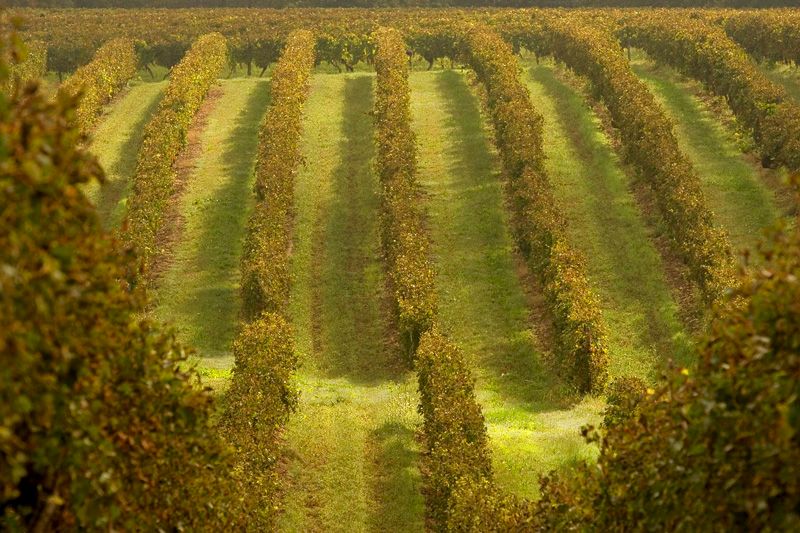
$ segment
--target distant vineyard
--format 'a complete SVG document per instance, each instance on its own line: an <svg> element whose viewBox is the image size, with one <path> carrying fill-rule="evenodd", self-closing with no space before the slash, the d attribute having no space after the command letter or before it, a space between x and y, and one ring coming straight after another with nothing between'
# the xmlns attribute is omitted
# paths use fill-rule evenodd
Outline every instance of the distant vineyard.
<svg viewBox="0 0 800 533"><path fill-rule="evenodd" d="M159 2L152 0L11 0L9 5L21 7L27 6L61 8L107 8L111 7L142 8L154 7L165 8L255 7L260 8L312 7L370 7L374 8L397 7L476 7L480 6L501 7L563 7L567 8L586 7L773 7L795 6L793 0L434 0L298 0L294 1L284 0L167 0Z"/></svg>
<svg viewBox="0 0 800 533"><path fill-rule="evenodd" d="M698 90L719 98L759 152L754 164L786 173L782 192L796 190L800 159L800 103L755 61L795 63L800 59L800 16L796 11L659 10L256 10L228 8L203 12L101 9L88 11L19 9L28 56L12 38L0 41L0 190L4 191L0 230L0 345L9 360L0 378L0 469L2 524L11 529L272 530L279 522L288 479L284 439L304 392L292 304L298 217L297 176L315 172L303 140L328 137L332 132L303 129L317 65L373 83L373 108L359 113L371 128L376 182L376 257L385 294L386 328L406 360L398 362L415 381L420 482L427 528L434 531L514 531L656 529L795 529L800 523L800 399L799 236L795 222L780 223L740 266L703 186L701 172L679 142L675 122L634 70L631 49L698 82ZM432 217L412 111L411 72L437 66L470 72L463 90L476 98L476 128L488 132L510 237L506 252L523 286L523 305L553 348L541 368L569 393L555 400L511 399L538 413L595 399L604 405L602 426L582 428L586 441L600 448L596 465L581 463L542 477L536 499L505 492L492 459L492 416L477 385L476 356L453 339L442 309L457 296L441 291ZM672 353L654 353L664 376L613 375L609 317L589 255L581 250L546 158L545 120L523 77L519 63L547 60L602 116L620 162L644 193L631 196L631 210L648 211L648 238L663 239L685 286L701 296L689 311L705 317L688 367L669 366ZM177 162L188 146L190 131L227 68L262 78L269 70L269 105L261 109L249 207L239 198L244 234L236 281L238 311L228 387L217 399L194 386L195 371L185 369L186 349L150 318L160 262L170 253L175 199L182 194ZM166 68L163 95L142 130L121 228L107 234L83 192L85 182L103 179L103 171L85 149L106 110L137 75L149 78ZM67 78L46 98L33 82L49 73ZM326 389L314 401L327 407L351 401ZM495 369L504 377L516 370L506 360ZM320 310L308 320L318 336ZM373 433L364 454L378 447ZM345 165L346 188L355 186Z"/></svg>
<svg viewBox="0 0 800 533"><path fill-rule="evenodd" d="M494 32L472 31L466 38L467 54L478 78L486 87L487 97L506 176L509 202L515 209L513 216L519 245L542 284L556 326L561 362L564 370L581 391L602 391L607 381L607 352L604 327L601 321L597 299L589 287L582 258L572 249L564 237L565 223L554 200L550 184L544 170L541 134L542 119L533 109L529 95L518 79L517 64L509 46Z"/></svg>
<svg viewBox="0 0 800 533"><path fill-rule="evenodd" d="M72 95L80 95L80 103L77 110L77 120L80 126L84 131L88 131L96 122L105 104L120 90L135 73L138 62L132 39L113 39L105 44L94 54L92 61L81 67L61 86L61 90Z"/></svg>

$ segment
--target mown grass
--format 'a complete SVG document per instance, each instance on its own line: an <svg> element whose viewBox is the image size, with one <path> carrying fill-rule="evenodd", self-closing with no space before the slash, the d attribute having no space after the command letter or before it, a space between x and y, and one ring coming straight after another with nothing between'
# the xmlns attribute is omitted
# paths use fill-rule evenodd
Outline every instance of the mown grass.
<svg viewBox="0 0 800 533"><path fill-rule="evenodd" d="M131 187L139 149L143 136L144 127L155 112L166 82L140 83L132 85L119 99L115 101L92 134L92 140L89 149L95 155L106 172L107 182L101 187L94 183L87 187L87 196L95 203L102 221L110 229L118 226L125 212L125 203Z"/></svg>
<svg viewBox="0 0 800 533"><path fill-rule="evenodd" d="M590 398L578 401L547 369L529 317L530 311L515 259L496 162L481 116L478 102L467 86L464 76L453 71L412 73L411 78L413 122L419 145L419 178L426 191L440 303L441 322L453 339L465 350L477 379L477 394L486 418L497 481L503 489L523 496L535 496L538 492L538 475L558 467L593 458L596 449L583 444L579 427L588 422L596 422L602 401Z"/></svg>
<svg viewBox="0 0 800 533"><path fill-rule="evenodd" d="M624 171L597 118L579 93L559 79L551 63L530 66L525 77L536 109L544 116L544 148L547 158L546 167L560 207L565 216L570 241L586 257L590 282L600 298L604 320L607 325L612 377L626 374L653 380L671 359L680 364L687 364L690 358L690 342L678 319L678 309L667 284L664 266L641 216L632 193L631 179Z"/></svg>
<svg viewBox="0 0 800 533"><path fill-rule="evenodd" d="M299 377L301 396L300 406L287 427L286 491L280 529L290 531L422 531L423 510L414 433L418 422L415 380L389 341L387 317L382 307L384 289L379 240L379 184L373 172L372 76L359 73L343 75L314 75L306 112L303 149L307 161L296 182L291 311L302 368Z"/></svg>
<svg viewBox="0 0 800 533"><path fill-rule="evenodd" d="M789 94L797 101L800 102L800 70L795 66L779 63L759 62L759 67L770 80L784 87Z"/></svg>
<svg viewBox="0 0 800 533"><path fill-rule="evenodd" d="M729 232L734 250L753 249L762 234L762 230L775 222L780 215L775 194L760 176L759 170L743 154L736 139L736 133L723 123L703 101L693 94L699 90L699 85L682 77L670 68L657 65L639 53L634 58L632 65L634 72L645 82L676 125L675 131L681 150L688 156L700 175L707 202L714 213L719 224Z"/></svg>
<svg viewBox="0 0 800 533"><path fill-rule="evenodd" d="M269 84L267 80L238 79L220 81L223 94L210 113L200 139L200 152L186 181L185 189L178 206L178 213L182 220L180 233L167 269L160 280L155 295L157 305L155 313L160 320L175 325L180 339L197 350L196 358L202 374L209 378L208 383L219 384L233 363L230 348L238 318L239 302L238 294L239 260L248 212L251 205L253 172L260 123L269 101Z"/></svg>
<svg viewBox="0 0 800 533"><path fill-rule="evenodd" d="M297 177L291 312L301 367L298 377L301 404L285 432L287 452L282 465L286 482L280 528L287 531L421 531L424 525L416 433L420 422L415 378L391 338L379 242L380 186L373 171L372 74L314 75L304 126L305 165ZM462 74L454 71L413 72L411 76L413 117L419 145L419 178L425 190L443 326L468 355L477 380L477 393L486 415L497 481L505 491L536 498L540 473L593 459L597 449L582 442L580 426L599 422L602 398L578 398L549 370L545 343L538 337L525 275L511 238L496 157L476 99ZM630 185L596 119L579 94L560 80L546 62L525 74L537 108L544 116L548 171L569 224L570 240L587 256L590 279L600 296L610 335L612 374L650 377L670 354L681 360L688 350L663 273L663 266L629 191ZM234 77L220 82L223 92L202 132L200 152L178 207L183 226L169 266L158 284L156 316L176 326L181 339L198 349L198 366L204 382L224 388L232 362L229 349L237 321L239 257L249 209L258 127L269 100L268 79ZM748 246L760 226L776 215L769 194L737 149L731 135L681 83L648 65L634 65L678 119L680 139L697 165L723 224ZM96 193L102 214L111 226L119 219L143 126L165 83L135 84L113 107L96 132L92 149L111 172L112 184Z"/></svg>

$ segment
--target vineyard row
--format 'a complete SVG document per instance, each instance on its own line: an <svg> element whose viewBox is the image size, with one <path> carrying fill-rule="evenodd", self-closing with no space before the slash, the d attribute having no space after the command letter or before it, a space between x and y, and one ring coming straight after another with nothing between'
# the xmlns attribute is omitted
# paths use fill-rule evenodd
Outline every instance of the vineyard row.
<svg viewBox="0 0 800 533"><path fill-rule="evenodd" d="M760 151L765 166L784 166L793 171L800 170L800 105L791 98L784 88L768 79L757 67L745 51L726 35L723 29L700 20L684 19L677 22L666 17L648 16L634 16L624 22L622 41L643 49L654 58L676 68L688 76L701 81L710 91L725 98L738 120L750 131Z"/></svg>
<svg viewBox="0 0 800 533"><path fill-rule="evenodd" d="M73 95L81 94L80 102L76 111L76 119L81 130L87 133L96 124L103 110L103 106L111 100L127 83L135 75L138 64L138 57L132 39L118 38L107 42L96 52L89 63L79 68L61 86L61 91Z"/></svg>
<svg viewBox="0 0 800 533"><path fill-rule="evenodd" d="M272 77L271 101L260 130L255 175L256 204L249 219L241 267L242 322L233 344L234 365L230 387L224 398L224 411L220 425L225 436L235 448L238 467L246 476L249 492L255 496L253 507L258 520L250 524L251 529L274 529L278 475L275 468L278 457L280 432L297 406L298 392L293 380L298 365L287 308L290 282L289 268L294 177L302 161L300 147L303 109L309 89L309 79L314 63L314 39L308 31L298 30L290 35Z"/></svg>
<svg viewBox="0 0 800 533"><path fill-rule="evenodd" d="M154 260L161 253L157 236L162 230L170 198L174 191L177 173L174 164L178 156L186 145L188 129L203 101L227 59L227 47L225 38L217 32L200 37L180 62L172 70L170 81L160 102L156 113L146 125L133 179L133 188L128 203L128 210L122 230L122 241L136 249L142 259L144 273L147 277Z"/></svg>
<svg viewBox="0 0 800 533"><path fill-rule="evenodd" d="M375 63L377 79L375 105L377 168L383 190L383 241L390 287L394 296L398 327L407 344L418 379L425 448L421 466L428 519L440 530L445 530L459 489L463 484L478 483L492 476L484 418L474 394L474 383L461 351L438 330L433 268L429 261L430 243L424 227L416 175L416 147L411 125L410 96L406 50L402 35L394 29L379 29L375 35L376 47Z"/></svg>
<svg viewBox="0 0 800 533"><path fill-rule="evenodd" d="M679 147L673 131L674 126L648 89L633 73L618 44L608 33L571 19L551 19L542 22L536 31L517 38L525 38L525 44L542 55L551 54L591 82L593 93L600 98L610 114L612 123L620 135L626 160L636 169L640 177L653 191L656 205L668 231L673 246L685 263L708 303L719 300L733 281L733 262L727 235L713 223L713 218L702 193L699 176Z"/></svg>
<svg viewBox="0 0 800 533"><path fill-rule="evenodd" d="M544 168L544 154L542 146L543 119L534 109L528 92L519 78L519 66L511 48L498 34L485 30L473 30L466 35L466 48L470 63L486 90L487 99L505 177L507 194L518 243L532 270L540 280L555 325L560 363L573 383L583 392L602 391L608 376L608 358L605 331L597 298L590 287L586 275L585 261L566 239L565 222L555 201L551 184Z"/></svg>

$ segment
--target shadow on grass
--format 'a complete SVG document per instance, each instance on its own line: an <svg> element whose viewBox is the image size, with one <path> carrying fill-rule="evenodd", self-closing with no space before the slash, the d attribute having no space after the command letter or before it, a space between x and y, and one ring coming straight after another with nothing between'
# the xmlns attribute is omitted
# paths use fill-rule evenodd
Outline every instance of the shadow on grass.
<svg viewBox="0 0 800 533"><path fill-rule="evenodd" d="M143 140L144 128L155 113L161 98L163 91L159 91L158 95L145 109L140 118L132 127L131 133L120 149L120 156L108 171L119 178L106 183L99 189L97 205L97 210L101 220L107 228L116 226L120 223L124 209L116 210L119 203L132 185L132 181L135 170L140 147Z"/></svg>
<svg viewBox="0 0 800 533"><path fill-rule="evenodd" d="M646 248L650 245L643 222L636 212L631 216L630 208L620 201L620 195L628 193L627 187L615 187L611 182L615 173L623 176L609 145L604 145L595 135L597 128L580 95L555 77L551 68L540 66L530 70L531 79L539 84L555 105L556 119L563 125L569 136L569 142L582 162L586 173L583 178L592 182L586 189L590 196L586 198L595 230L602 241L599 257L587 257L588 261L596 265L595 271L606 273L594 279L595 284L602 283L601 291L607 294L607 305L616 306L620 311L637 313L636 326L625 332L619 341L632 346L639 356L647 359L648 375L639 377L655 379L663 369L652 362L654 348L662 364L672 357L682 364L689 363L691 348L686 335L681 335L676 316L670 322L667 309L675 307L664 279L659 270L662 266L654 249L650 254Z"/></svg>
<svg viewBox="0 0 800 533"><path fill-rule="evenodd" d="M703 103L691 93L687 85L675 71L649 63L638 62L631 66L638 77L654 88L654 92L660 94L676 125L676 134L685 153L690 157L700 176L704 186L707 203L714 212L717 223L729 233L735 252L739 249L755 249L764 228L770 227L777 219L779 212L774 197L775 191L771 191L768 184L762 182L758 172L764 172L748 163L729 130Z"/></svg>
<svg viewBox="0 0 800 533"><path fill-rule="evenodd" d="M333 172L330 201L322 210L324 229L318 233L322 242L317 243L317 255L313 260L319 262L321 318L321 367L328 377L349 377L354 383L369 384L399 378L405 370L387 340L387 322L382 307L384 280L380 258L379 226L380 222L380 184L372 169L374 128L371 113L373 104L373 76L349 75L345 81L343 98L345 103L339 145L340 162Z"/></svg>
<svg viewBox="0 0 800 533"><path fill-rule="evenodd" d="M237 276L244 234L251 201L251 185L257 149L259 128L269 102L269 82L263 81L254 88L236 119L236 126L229 138L225 139L222 161L225 172L225 184L207 205L204 211L198 237L197 255L191 259L202 274L197 284L202 290L192 291L186 305L199 312L186 313L191 325L187 330L192 332L192 337L186 340L188 344L197 347L199 355L205 359L204 354L220 354L228 351L234 334L238 314L239 300L235 284L231 280Z"/></svg>
<svg viewBox="0 0 800 533"><path fill-rule="evenodd" d="M371 510L371 529L375 531L422 531L424 518L424 501L421 491L421 477L416 465L418 461L418 454L414 447L414 434L412 430L397 422L388 422L371 432L369 439L370 445L368 449L375 464L374 475L371 481L371 490L377 506Z"/></svg>
<svg viewBox="0 0 800 533"><path fill-rule="evenodd" d="M437 76L437 88L446 103L447 127L453 145L448 155L453 162L449 173L454 177L448 192L452 219L451 226L458 229L448 237L455 252L469 259L456 266L458 279L453 281L469 288L469 301L457 302L460 317L473 340L465 349L475 352L477 363L488 371L491 387L506 401L515 403L532 412L549 411L568 408L579 399L549 371L529 332L529 312L524 291L515 269L511 238L507 234L507 222L500 177L494 172L489 140L485 134L478 101L466 84L463 76L453 71L445 71Z"/></svg>

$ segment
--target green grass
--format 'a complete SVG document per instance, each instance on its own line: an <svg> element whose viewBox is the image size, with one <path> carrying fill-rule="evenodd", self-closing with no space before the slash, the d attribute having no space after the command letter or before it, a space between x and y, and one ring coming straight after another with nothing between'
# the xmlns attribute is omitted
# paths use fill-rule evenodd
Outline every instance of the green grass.
<svg viewBox="0 0 800 533"><path fill-rule="evenodd" d="M372 76L362 74L315 75L306 109L303 149L307 164L297 177L291 308L298 353L303 366L299 374L301 405L287 427L286 491L280 529L287 531L422 531L423 510L414 433L419 420L416 413L417 397L414 376L400 363L401 356L389 341L389 325L382 304L385 297L379 245L379 184L373 172Z"/></svg>
<svg viewBox="0 0 800 533"><path fill-rule="evenodd" d="M543 63L529 68L526 78L535 108L544 116L544 133L543 144L547 159L546 167L560 207L566 218L569 240L587 259L589 279L601 301L603 317L607 325L612 376L629 375L654 379L670 358L684 364L689 360L689 341L678 320L678 310L667 284L661 259L651 240L632 195L630 179L623 170L597 118L579 93L558 79L551 63Z"/></svg>
<svg viewBox="0 0 800 533"><path fill-rule="evenodd" d="M279 529L287 531L424 531L424 504L421 492L416 381L393 336L380 249L380 185L374 171L372 107L374 75L362 72L334 76L319 71L314 77L305 116L303 147L305 164L296 177L291 315L301 367L297 379L301 392L300 407L285 430L286 454L280 466L285 482ZM603 398L579 398L552 372L542 324L536 299L511 237L496 156L476 98L459 71L415 71L411 74L413 125L418 138L420 179L431 232L442 325L466 353L477 380L476 391L487 421L496 479L501 489L521 496L538 497L538 475L594 458L598 450L581 439L580 426L599 422ZM524 76L536 107L543 115L547 168L568 224L569 240L586 255L590 280L600 298L609 333L612 376L631 374L651 379L670 355L685 363L689 343L679 323L662 264L630 191L631 185L598 121L580 94L559 78L552 64L530 66ZM157 318L174 325L181 340L197 349L195 361L204 383L224 390L233 363L230 348L238 318L239 257L252 195L253 170L260 123L269 101L269 80L235 74L221 81L222 96L211 108L200 139L200 148L177 208L183 224L172 255L155 293ZM675 74L637 60L635 67L676 119L680 142L700 171L712 205L738 246L751 246L759 228L778 216L771 194L737 148L733 136ZM89 190L108 226L119 224L144 125L154 110L166 82L146 83L138 80L113 104L95 132L91 148L109 172L110 184Z"/></svg>
<svg viewBox="0 0 800 533"><path fill-rule="evenodd" d="M44 77L40 78L40 83L43 91L45 95L51 96L55 96L56 93L60 84L57 74L52 72L47 72Z"/></svg>
<svg viewBox="0 0 800 533"><path fill-rule="evenodd" d="M419 178L426 191L437 277L441 322L456 343L464 349L477 379L477 395L486 416L496 478L502 488L519 495L534 496L538 493L538 476L552 469L594 457L595 449L584 444L580 436L580 425L596 421L602 401L590 398L578 401L547 371L530 322L528 302L515 263L495 157L483 124L477 100L467 87L464 76L453 71L412 73L411 78L413 119L419 147Z"/></svg>
<svg viewBox="0 0 800 533"><path fill-rule="evenodd" d="M798 102L800 102L800 70L795 66L791 66L786 64L776 63L772 64L765 62L759 64L759 67L766 76L772 81L784 87L789 94Z"/></svg>
<svg viewBox="0 0 800 533"><path fill-rule="evenodd" d="M145 126L154 113L167 82L157 83L142 83L131 86L111 107L107 115L102 118L92 135L90 150L96 156L106 172L107 182L101 187L93 183L87 187L87 196L95 203L102 221L109 229L118 226L125 212L125 202L129 193Z"/></svg>
<svg viewBox="0 0 800 533"><path fill-rule="evenodd" d="M755 165L747 161L737 144L734 132L724 125L707 105L692 93L700 88L696 83L684 79L668 67L658 66L638 55L632 63L633 71L645 82L676 125L675 132L681 149L688 157L700 175L707 202L716 217L717 222L729 233L735 250L750 249L754 248L764 228L774 223L780 215L774 193L761 178Z"/></svg>
<svg viewBox="0 0 800 533"><path fill-rule="evenodd" d="M296 178L290 312L301 366L297 379L301 392L300 407L285 430L286 452L280 467L285 480L281 531L423 531L424 509L420 480L416 380L393 336L380 247L380 185L374 171L372 110L374 76L364 72L336 75L315 73L304 120L304 164ZM442 325L466 353L477 380L476 392L486 415L496 479L503 491L536 498L540 473L593 459L598 451L580 438L581 425L599 422L602 398L578 398L551 370L540 317L532 316L539 307L511 238L496 157L477 100L459 71L413 71L411 75L413 124L419 143L419 175L431 234ZM536 107L544 116L548 168L558 200L569 223L569 238L587 257L590 280L600 296L609 329L613 375L652 376L668 355L685 355L688 343L676 317L677 311L664 278L664 268L629 190L631 186L597 120L580 95L561 80L546 62L525 74ZM229 347L238 321L239 256L252 196L253 169L260 122L269 101L269 81L255 77L221 79L222 97L212 106L200 139L200 149L178 205L183 227L156 292L156 317L177 327L179 338L198 349L196 360L203 382L224 389L233 363ZM683 86L658 71L651 81L687 123L679 133L683 143L698 142L693 157L704 163L704 184L744 241L775 211L769 194L735 148L730 135ZM108 225L118 222L147 116L153 111L164 83L136 83L113 105L96 132L92 149L111 172L112 183L92 192Z"/></svg>
<svg viewBox="0 0 800 533"><path fill-rule="evenodd" d="M230 348L238 317L239 304L238 297L239 262L247 217L251 203L253 174L259 126L269 100L269 84L267 80L238 79L221 81L222 98L214 105L200 139L201 150L187 181L178 209L183 220L182 229L169 266L159 282L155 295L157 304L156 315L160 320L175 325L181 340L197 349L197 361L202 373L209 377L212 384L224 378L233 363Z"/></svg>

